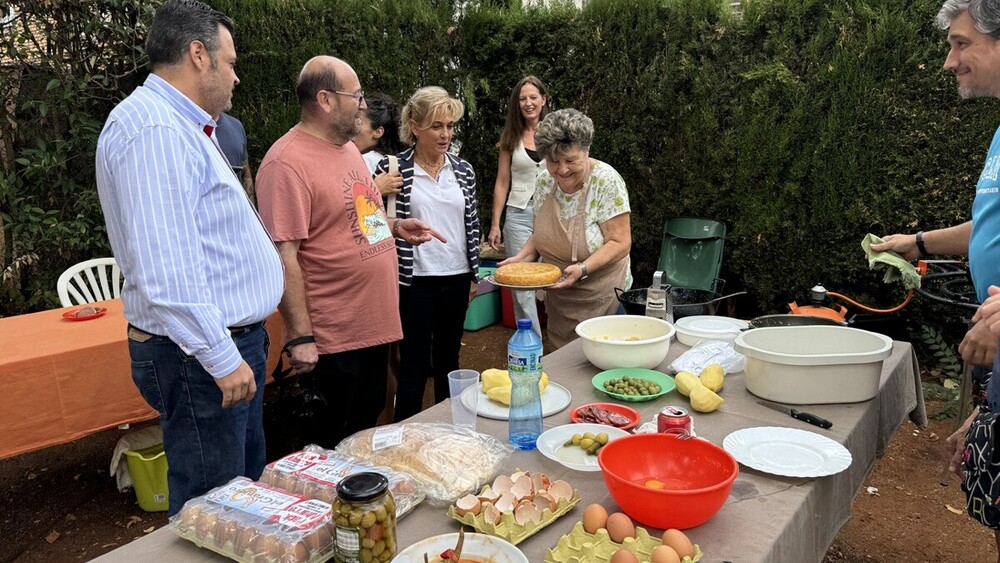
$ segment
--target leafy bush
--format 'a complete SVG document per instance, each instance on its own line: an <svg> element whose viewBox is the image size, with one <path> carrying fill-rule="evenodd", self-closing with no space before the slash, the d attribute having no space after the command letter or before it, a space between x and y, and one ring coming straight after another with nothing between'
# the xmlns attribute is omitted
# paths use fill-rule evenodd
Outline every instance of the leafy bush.
<svg viewBox="0 0 1000 563"><path fill-rule="evenodd" d="M722 272L729 288L748 290L738 314L779 312L816 282L879 307L901 301L900 289L885 287L868 269L858 244L865 233L909 232L954 224L968 218L975 182L1000 112L990 100L959 101L952 76L940 70L948 46L932 22L941 0L754 0L738 19L718 0L590 0L582 10L565 3L524 8L514 1L378 0L217 0L212 3L235 19L241 83L235 93L233 114L245 123L253 165L299 117L293 83L307 58L324 53L340 56L354 65L367 92L385 91L402 103L418 86L441 84L466 102L467 112L459 127L463 154L479 173L482 223L489 224L499 136L509 89L523 74L537 74L549 88L554 108L577 107L593 117L597 131L592 155L613 165L627 181L632 208L633 266L638 286L646 285L657 262L663 221L679 215L723 219L730 229ZM0 34L3 52L21 74L0 73L5 98L16 102L9 120L0 120L0 131L15 153L1 153L0 210L5 238L0 268L32 252L42 259L3 286L0 314L22 313L55 305L54 279L72 261L108 253L93 181L93 141L111 106L143 78L141 42L155 4L130 0L76 0L54 4L20 1L13 33ZM905 313L927 317L953 314L926 307L919 299ZM49 38L44 48L34 47L28 37Z"/></svg>

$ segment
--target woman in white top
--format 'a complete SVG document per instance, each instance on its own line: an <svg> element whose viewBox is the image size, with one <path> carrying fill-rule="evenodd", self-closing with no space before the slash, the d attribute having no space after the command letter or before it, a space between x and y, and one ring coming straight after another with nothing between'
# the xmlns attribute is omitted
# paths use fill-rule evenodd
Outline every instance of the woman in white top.
<svg viewBox="0 0 1000 563"><path fill-rule="evenodd" d="M389 96L379 93L366 95L367 110L362 118L361 130L354 140L366 163L370 172L374 175L376 167L385 155L393 155L406 149L399 137L399 108ZM402 184L402 177L398 172L379 174L374 180L382 196L400 192Z"/></svg>
<svg viewBox="0 0 1000 563"><path fill-rule="evenodd" d="M488 239L491 248L497 249L501 241L500 220L506 205L506 215L502 236L508 258L518 253L532 233L534 210L530 202L534 193L537 174L545 168L542 156L535 151L535 128L548 112L548 95L542 82L534 76L526 76L519 81L512 90L508 104L506 118L499 145L500 149L496 182L494 189L491 226ZM515 318L530 318L534 330L541 335L534 291L517 291L513 293Z"/></svg>
<svg viewBox="0 0 1000 563"><path fill-rule="evenodd" d="M458 369L463 326L468 305L475 294L479 261L479 223L476 205L476 186L474 169L468 162L449 152L456 122L463 116L464 105L441 87L425 87L417 90L402 110L400 137L410 148L397 154L403 185L396 202L398 219L420 218L434 225L447 241L414 246L401 239L395 240L399 262L400 318L403 330L394 417L397 422L420 412L427 379L433 378L435 403L449 397L448 372ZM389 159L385 157L378 165L376 173L388 171Z"/></svg>

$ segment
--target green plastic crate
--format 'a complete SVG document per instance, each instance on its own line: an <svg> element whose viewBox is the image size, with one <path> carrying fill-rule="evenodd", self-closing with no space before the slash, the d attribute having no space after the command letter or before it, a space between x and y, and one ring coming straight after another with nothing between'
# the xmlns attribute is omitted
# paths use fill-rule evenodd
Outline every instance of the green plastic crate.
<svg viewBox="0 0 1000 563"><path fill-rule="evenodd" d="M471 331L477 331L496 323L499 319L500 303L500 291L492 291L488 293L477 295L468 308L464 324L464 330Z"/></svg>

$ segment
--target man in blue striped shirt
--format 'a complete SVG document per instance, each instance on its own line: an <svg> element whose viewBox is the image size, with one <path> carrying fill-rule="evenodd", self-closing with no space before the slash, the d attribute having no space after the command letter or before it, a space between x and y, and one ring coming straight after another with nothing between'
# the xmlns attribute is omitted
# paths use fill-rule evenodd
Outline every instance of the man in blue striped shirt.
<svg viewBox="0 0 1000 563"><path fill-rule="evenodd" d="M210 117L230 108L233 89L238 82L232 20L196 0L171 0L156 11L146 44L152 75L112 111L99 138L97 150L97 185L112 248L125 277L122 297L129 326L129 344L134 382L148 403L159 411L168 463L169 511L173 516L187 500L240 475L258 479L266 462L262 421L263 389L268 342L263 322L276 308L283 291L283 273L279 256L225 157L210 135L216 123Z"/></svg>

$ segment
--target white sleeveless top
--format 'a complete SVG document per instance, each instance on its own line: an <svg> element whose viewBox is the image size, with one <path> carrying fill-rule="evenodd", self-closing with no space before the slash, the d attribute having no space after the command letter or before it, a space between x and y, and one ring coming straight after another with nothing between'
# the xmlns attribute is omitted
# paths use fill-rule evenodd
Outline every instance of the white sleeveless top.
<svg viewBox="0 0 1000 563"><path fill-rule="evenodd" d="M508 206L524 210L533 196L535 190L537 174L546 168L544 159L537 163L533 161L526 151L522 140L512 154L511 165L511 186L507 202Z"/></svg>

